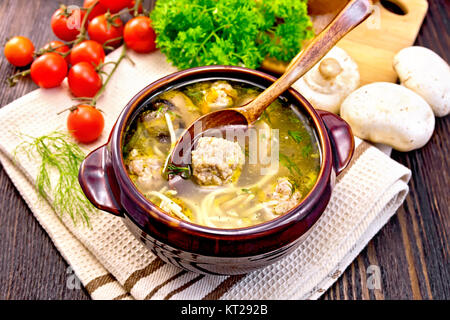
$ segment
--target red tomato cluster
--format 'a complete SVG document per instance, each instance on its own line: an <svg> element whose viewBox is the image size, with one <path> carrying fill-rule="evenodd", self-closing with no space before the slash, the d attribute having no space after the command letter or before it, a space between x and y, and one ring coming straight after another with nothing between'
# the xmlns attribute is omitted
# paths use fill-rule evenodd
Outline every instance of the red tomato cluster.
<svg viewBox="0 0 450 320"><path fill-rule="evenodd" d="M108 21L108 14L103 14L96 17L89 23L88 30L89 38L102 44L106 43L111 46L116 47L121 44L121 40L116 38L123 37L123 29L124 31L123 23L121 19L117 17L111 22Z"/></svg>
<svg viewBox="0 0 450 320"><path fill-rule="evenodd" d="M58 54L53 52L49 52L44 54L39 57L32 63L30 71L32 80L38 85L43 88L51 88L59 86L66 76L68 68L67 64L65 60L62 56Z"/></svg>
<svg viewBox="0 0 450 320"><path fill-rule="evenodd" d="M70 49L66 44L60 41L56 40L55 40L46 44L43 48L44 51L50 50L65 56L65 59L68 65L70 64L70 57L69 53Z"/></svg>
<svg viewBox="0 0 450 320"><path fill-rule="evenodd" d="M105 7L105 8L109 9L111 13L116 13L125 8L132 6L132 1L130 0L99 0L99 3Z"/></svg>
<svg viewBox="0 0 450 320"><path fill-rule="evenodd" d="M33 61L34 57L34 46L32 42L27 38L20 36L16 36L11 39L7 42L5 46L4 51L5 56L10 63L16 66L20 67L25 66L29 64Z"/></svg>
<svg viewBox="0 0 450 320"><path fill-rule="evenodd" d="M51 27L55 35L60 39L64 41L72 41L76 39L80 32L81 26L85 13L84 11L77 9L70 9L64 6L55 11L51 19Z"/></svg>
<svg viewBox="0 0 450 320"><path fill-rule="evenodd" d="M102 79L96 71L92 64L84 61L76 64L71 68L68 74L68 83L73 95L77 97L94 97L102 86Z"/></svg>
<svg viewBox="0 0 450 320"><path fill-rule="evenodd" d="M124 33L124 40L128 47L139 53L145 53L153 51L156 47L154 39L156 38L156 34L151 26L151 20L147 17L139 16L134 18L127 22L125 26Z"/></svg>
<svg viewBox="0 0 450 320"><path fill-rule="evenodd" d="M63 41L56 40L49 42L36 53L33 43L29 39L19 36L14 37L7 42L4 49L5 56L10 63L18 67L23 67L31 64L29 72L33 81L42 88L51 88L59 86L66 77L72 95L79 98L94 98L103 86L102 78L99 73L103 65L105 57L105 50L118 47L124 41L127 47L139 53L148 53L156 49L155 40L156 36L148 16L141 15L144 11L141 2L137 10L138 15L132 18L125 24L121 18L122 9L134 14L135 0L85 0L82 9L63 5L55 11L51 18L51 28L56 37ZM69 129L76 139L85 143L93 141L100 135L104 125L102 115L95 107L95 102L90 105L79 105L71 111L67 124Z"/></svg>
<svg viewBox="0 0 450 320"><path fill-rule="evenodd" d="M104 120L103 116L99 110L92 106L83 104L79 105L71 111L67 120L67 127L70 133L79 141L83 143L89 143L95 141L100 135L103 130L104 126Z"/></svg>
<svg viewBox="0 0 450 320"><path fill-rule="evenodd" d="M91 10L91 14L88 16L88 20L89 22L93 20L94 18L107 12L109 10L101 4L101 3L96 0L85 0L83 6L85 8L91 8L95 3L95 7Z"/></svg>

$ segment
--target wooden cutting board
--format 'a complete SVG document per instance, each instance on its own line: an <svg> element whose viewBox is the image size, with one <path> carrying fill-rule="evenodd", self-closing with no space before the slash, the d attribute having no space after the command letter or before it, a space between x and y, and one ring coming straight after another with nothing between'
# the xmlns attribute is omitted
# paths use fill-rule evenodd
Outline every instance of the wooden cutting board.
<svg viewBox="0 0 450 320"><path fill-rule="evenodd" d="M358 64L361 76L361 85L373 82L385 81L388 82L397 82L397 75L392 66L393 57L403 48L413 45L418 34L428 9L428 4L427 0L386 0L397 5L405 14L403 15L397 14L390 11L385 7L386 1L376 2L374 13L363 23L355 29L337 44L337 45L347 51ZM329 13L323 12L319 15L312 15L316 31L325 26L337 14L334 12ZM277 73L283 73L287 64L271 60L266 60L263 64L263 69Z"/></svg>

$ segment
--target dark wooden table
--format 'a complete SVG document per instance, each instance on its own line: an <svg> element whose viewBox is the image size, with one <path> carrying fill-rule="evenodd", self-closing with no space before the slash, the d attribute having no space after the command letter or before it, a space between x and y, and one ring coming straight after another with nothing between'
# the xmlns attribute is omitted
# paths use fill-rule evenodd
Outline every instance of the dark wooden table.
<svg viewBox="0 0 450 320"><path fill-rule="evenodd" d="M450 179L449 171L450 117L436 121L436 131L431 141L422 150L406 153L393 152L393 158L411 169L413 174L410 186L411 190L404 204L390 221L374 238L332 287L324 294L323 299L450 299L449 227L450 217L449 187ZM68 266L46 233L38 223L2 168L0 166L0 299L91 299L83 288L72 290L67 288ZM61 1L55 0L1 0L0 5L0 42L2 49L7 38L17 35L28 36L38 48L53 38L50 26L50 17ZM432 49L450 62L449 29L450 0L429 0L430 9L416 43ZM23 81L10 90L4 80L15 71L2 55L0 59L0 107L37 88L30 79ZM372 276L370 265L378 266L381 273L381 289L368 289L367 279ZM71 0L72 4L81 5L82 0Z"/></svg>

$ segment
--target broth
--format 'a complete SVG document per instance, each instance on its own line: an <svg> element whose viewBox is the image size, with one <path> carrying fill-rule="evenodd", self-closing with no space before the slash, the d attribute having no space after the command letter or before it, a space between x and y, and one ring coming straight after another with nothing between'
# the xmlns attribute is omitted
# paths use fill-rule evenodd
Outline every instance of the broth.
<svg viewBox="0 0 450 320"><path fill-rule="evenodd" d="M167 166L168 156L177 139L192 122L208 112L224 108L241 106L250 101L262 90L249 84L228 80L226 81L205 81L185 85L162 93L153 98L127 129L123 143L123 159L129 175L138 190L167 213L175 217L205 226L219 228L242 228L262 223L273 219L285 213L296 206L309 192L315 184L320 168L321 156L317 139L308 118L297 111L295 107L280 99L271 104L257 121L248 129L244 140L202 137L192 155L192 165L174 189L167 179L167 175L170 170ZM228 157L222 166L212 161L212 155L216 156L215 145L223 145L223 150ZM237 161L234 166L229 163ZM203 170L199 175L199 167Z"/></svg>

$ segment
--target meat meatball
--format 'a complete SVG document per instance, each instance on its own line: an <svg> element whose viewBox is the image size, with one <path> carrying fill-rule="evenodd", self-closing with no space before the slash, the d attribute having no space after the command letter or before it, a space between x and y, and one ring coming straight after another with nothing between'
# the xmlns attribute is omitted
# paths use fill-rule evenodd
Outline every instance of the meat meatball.
<svg viewBox="0 0 450 320"><path fill-rule="evenodd" d="M150 191L162 185L163 179L161 175L161 171L162 165L161 161L157 159L148 157L139 157L130 161L128 165L129 172L137 176L135 182L139 188L145 192ZM130 153L134 155L137 153L135 149Z"/></svg>
<svg viewBox="0 0 450 320"><path fill-rule="evenodd" d="M192 159L193 177L195 182L201 185L223 185L235 181L239 177L243 164L245 160L245 156L238 142L232 142L222 138L210 137L203 137L198 140L198 143L194 151L192 151Z"/></svg>
<svg viewBox="0 0 450 320"><path fill-rule="evenodd" d="M297 205L301 200L301 193L295 190L292 184L288 178L280 178L277 180L277 184L274 191L270 197L273 202L272 209L273 212L278 215L283 214L291 209Z"/></svg>

